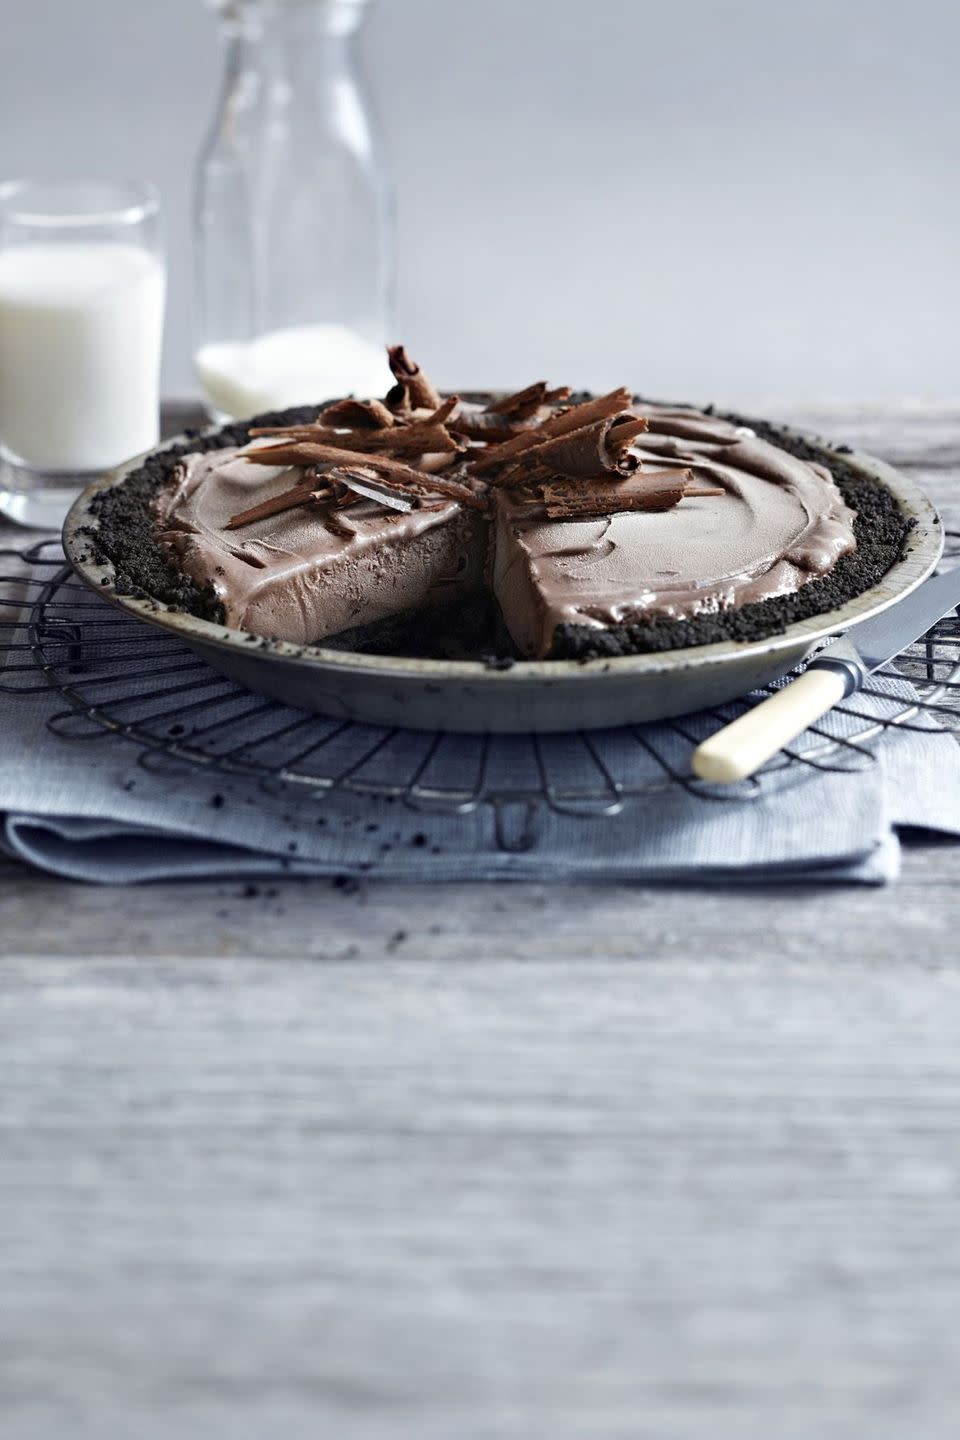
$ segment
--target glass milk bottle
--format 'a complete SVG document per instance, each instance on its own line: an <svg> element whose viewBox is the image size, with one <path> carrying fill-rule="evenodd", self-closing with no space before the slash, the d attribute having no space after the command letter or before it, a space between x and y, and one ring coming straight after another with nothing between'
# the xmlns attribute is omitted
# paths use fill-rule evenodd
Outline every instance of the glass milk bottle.
<svg viewBox="0 0 960 1440"><path fill-rule="evenodd" d="M347 393L380 394L392 383L383 352L389 331L393 263L392 196L379 139L358 72L357 35L370 0L211 0L220 13L226 41L226 71L217 114L198 166L196 193L197 371L215 418L243 418L265 410L315 402Z"/></svg>

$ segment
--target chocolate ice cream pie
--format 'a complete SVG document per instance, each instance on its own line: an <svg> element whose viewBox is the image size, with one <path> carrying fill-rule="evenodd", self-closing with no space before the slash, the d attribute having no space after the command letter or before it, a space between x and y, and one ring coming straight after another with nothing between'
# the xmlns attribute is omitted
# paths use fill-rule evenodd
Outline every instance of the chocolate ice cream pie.
<svg viewBox="0 0 960 1440"><path fill-rule="evenodd" d="M570 658L633 653L773 634L793 620L831 610L875 583L901 552L904 521L892 496L861 473L767 427L686 407L647 403L621 388L601 397L577 396L539 382L511 395L442 396L399 346L389 352L396 383L384 400L344 400L232 427L153 455L126 483L99 496L97 545L129 587L253 635L307 645L426 609L441 628L450 606L478 593L493 594L505 629L504 651L525 658Z"/></svg>

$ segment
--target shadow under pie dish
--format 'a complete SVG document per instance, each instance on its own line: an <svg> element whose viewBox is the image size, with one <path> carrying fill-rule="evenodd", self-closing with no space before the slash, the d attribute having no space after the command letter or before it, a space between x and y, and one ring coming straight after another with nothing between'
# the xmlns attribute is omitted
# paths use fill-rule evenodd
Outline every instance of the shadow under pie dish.
<svg viewBox="0 0 960 1440"><path fill-rule="evenodd" d="M270 415L174 442L90 487L74 508L65 528L66 552L85 580L138 615L177 632L215 666L253 689L322 713L418 728L530 731L613 725L674 715L734 697L787 671L820 641L898 599L934 568L941 544L936 512L910 482L879 463L761 422L639 400L623 389L595 398L536 384L516 394L442 398L399 348L390 353L397 384L384 401L342 401Z"/></svg>

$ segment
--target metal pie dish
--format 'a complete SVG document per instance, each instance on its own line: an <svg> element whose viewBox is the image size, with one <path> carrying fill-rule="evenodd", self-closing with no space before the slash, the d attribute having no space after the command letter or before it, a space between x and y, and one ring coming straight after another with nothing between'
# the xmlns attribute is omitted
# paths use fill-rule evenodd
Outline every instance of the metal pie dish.
<svg viewBox="0 0 960 1440"><path fill-rule="evenodd" d="M935 569L943 547L943 531L935 508L913 482L884 463L860 452L843 452L843 461L893 493L905 520L914 522L903 555L877 584L834 610L794 623L782 633L752 642L727 641L656 653L583 661L557 660L518 662L508 669L494 669L478 661L450 661L372 655L252 639L249 634L204 620L151 599L117 593L113 566L93 558L90 534L98 525L90 504L101 491L118 485L144 461L140 456L94 482L80 495L67 516L63 533L64 552L77 574L95 593L143 622L175 636L218 671L253 691L306 711L347 720L424 730L484 733L543 733L604 728L670 718L736 699L785 675L833 636L890 607L915 589ZM828 464L833 452L819 439L780 425L781 433L816 446Z"/></svg>

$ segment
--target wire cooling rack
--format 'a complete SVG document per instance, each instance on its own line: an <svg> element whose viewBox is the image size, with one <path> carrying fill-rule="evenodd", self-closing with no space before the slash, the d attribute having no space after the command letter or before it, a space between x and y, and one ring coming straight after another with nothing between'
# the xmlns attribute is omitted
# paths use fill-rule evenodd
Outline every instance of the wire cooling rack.
<svg viewBox="0 0 960 1440"><path fill-rule="evenodd" d="M153 630L98 598L73 576L57 541L42 541L25 551L0 550L0 691L22 695L51 690L65 702L45 720L52 733L78 744L120 737L137 744L142 767L163 773L185 768L247 779L265 797L318 802L338 792L390 799L423 812L458 815L489 805L495 812L498 841L503 849L528 849L535 843L537 814L544 807L562 816L615 816L629 803L678 787L710 804L754 798L810 768L845 772L876 764L876 745L891 731L947 725L960 731L960 613L954 613L872 679L866 690L841 705L749 781L734 787L712 786L693 777L688 764L693 747L714 729L756 703L760 695L674 721L605 731L546 736L458 736L389 729L305 714L254 694L218 674L177 639ZM960 556L960 534L948 533L947 558Z"/></svg>

